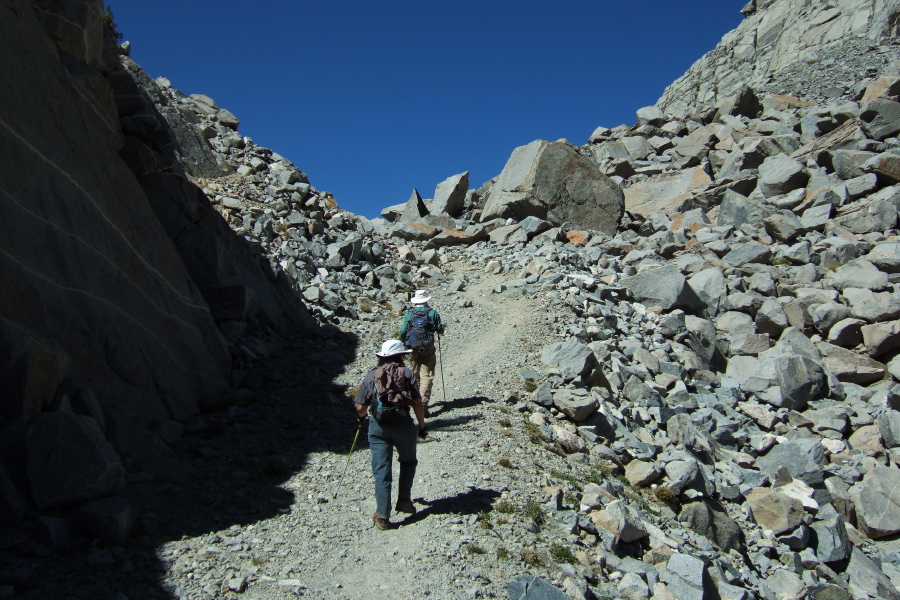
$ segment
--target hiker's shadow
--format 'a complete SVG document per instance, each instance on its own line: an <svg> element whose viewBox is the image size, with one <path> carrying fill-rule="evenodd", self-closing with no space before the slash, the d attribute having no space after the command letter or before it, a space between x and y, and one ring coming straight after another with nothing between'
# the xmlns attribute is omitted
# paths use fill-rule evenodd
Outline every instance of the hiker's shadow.
<svg viewBox="0 0 900 600"><path fill-rule="evenodd" d="M455 398L447 402L431 405L429 408L431 416L440 415L452 410L470 408L486 402L490 402L489 398L482 396L473 396L464 398Z"/></svg>
<svg viewBox="0 0 900 600"><path fill-rule="evenodd" d="M428 421L428 428L435 431L452 431L460 429L469 422L481 419L481 415L463 415L458 417L432 419Z"/></svg>
<svg viewBox="0 0 900 600"><path fill-rule="evenodd" d="M408 517L399 524L403 525L409 525L423 520L429 516L443 514L474 515L482 512L491 510L494 502L500 495L500 491L478 488L472 488L467 492L449 497L432 500L417 498L415 501L426 506L415 514Z"/></svg>

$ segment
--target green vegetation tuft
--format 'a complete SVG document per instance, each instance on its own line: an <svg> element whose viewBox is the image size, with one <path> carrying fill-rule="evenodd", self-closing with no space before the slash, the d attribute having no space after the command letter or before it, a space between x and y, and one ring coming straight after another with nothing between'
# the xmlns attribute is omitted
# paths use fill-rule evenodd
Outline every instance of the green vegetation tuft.
<svg viewBox="0 0 900 600"><path fill-rule="evenodd" d="M550 549L550 554L554 561L558 563L569 563L571 564L577 562L573 554L569 548L557 544L553 544Z"/></svg>
<svg viewBox="0 0 900 600"><path fill-rule="evenodd" d="M513 464L511 460L507 457L501 457L498 461L499 466L509 469L513 468Z"/></svg>
<svg viewBox="0 0 900 600"><path fill-rule="evenodd" d="M663 502L669 503L675 501L676 497L675 493L669 488L663 486L659 486L653 491L657 499Z"/></svg>
<svg viewBox="0 0 900 600"><path fill-rule="evenodd" d="M496 511L503 514L511 514L516 511L515 507L512 503L507 500L500 500L495 507Z"/></svg>
<svg viewBox="0 0 900 600"><path fill-rule="evenodd" d="M494 528L491 522L489 513L486 511L481 511L478 516L478 520L479 526L483 529L489 529L487 530Z"/></svg>
<svg viewBox="0 0 900 600"><path fill-rule="evenodd" d="M496 555L497 559L504 560L510 560L512 555L506 548L501 547L496 550Z"/></svg>
<svg viewBox="0 0 900 600"><path fill-rule="evenodd" d="M532 380L525 380L524 385L525 391L529 393L533 393L537 388L538 387L536 383Z"/></svg>
<svg viewBox="0 0 900 600"><path fill-rule="evenodd" d="M550 472L551 477L559 481L567 483L576 488L580 488L581 484L577 478L573 475L554 470Z"/></svg>
<svg viewBox="0 0 900 600"><path fill-rule="evenodd" d="M486 552L484 548L478 545L474 544L468 544L466 548L467 553L475 555L482 555Z"/></svg>
<svg viewBox="0 0 900 600"><path fill-rule="evenodd" d="M531 442L536 444L540 444L544 439L543 435L541 433L539 428L533 423L529 421L526 421L524 426L525 432Z"/></svg>
<svg viewBox="0 0 900 600"><path fill-rule="evenodd" d="M521 552L521 556L526 565L533 567L538 567L542 566L541 561L537 553L534 549L530 548L522 548Z"/></svg>
<svg viewBox="0 0 900 600"><path fill-rule="evenodd" d="M545 516L540 504L536 501L532 499L529 499L524 506L522 511L524 516L533 520L538 525L542 525L545 521Z"/></svg>
<svg viewBox="0 0 900 600"><path fill-rule="evenodd" d="M118 27L114 19L113 13L110 7L107 5L103 17L103 26L105 35L111 38L115 43L120 44L124 36L122 33L118 31Z"/></svg>

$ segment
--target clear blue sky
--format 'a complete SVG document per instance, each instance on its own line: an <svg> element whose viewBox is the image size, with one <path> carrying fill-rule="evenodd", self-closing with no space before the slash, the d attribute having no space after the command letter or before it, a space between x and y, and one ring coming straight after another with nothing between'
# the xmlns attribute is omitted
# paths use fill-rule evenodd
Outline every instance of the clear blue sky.
<svg viewBox="0 0 900 600"><path fill-rule="evenodd" d="M742 20L743 0L631 0L527 0L433 1L266 0L262 2L178 0L108 0L120 30L132 44L132 56L152 77L165 76L183 93L204 93L241 119L240 133L292 160L318 189L332 192L342 208L372 218L387 206L405 202L415 186L426 199L432 197L436 184L451 175L469 170L472 189L499 174L514 148L539 138L584 144L595 127L634 123L636 109L655 103L665 88Z"/></svg>

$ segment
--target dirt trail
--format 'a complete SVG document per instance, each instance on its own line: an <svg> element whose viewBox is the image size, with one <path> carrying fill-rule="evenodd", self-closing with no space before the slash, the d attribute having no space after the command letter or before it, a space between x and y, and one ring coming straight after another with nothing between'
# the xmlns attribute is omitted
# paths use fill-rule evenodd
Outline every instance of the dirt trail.
<svg viewBox="0 0 900 600"><path fill-rule="evenodd" d="M346 514L351 529L362 529L346 559L335 562L329 577L335 584L336 597L359 598L457 598L454 589L478 587L470 572L472 565L459 565L449 560L467 540L462 530L484 510L489 510L505 487L480 474L484 467L496 463L496 457L482 458L483 452L473 450L492 436L491 414L502 398L491 397L489 389L499 381L516 380L516 373L500 372L501 360L530 342L521 340L536 324L541 312L531 296L512 298L490 292L502 277L482 277L452 303L437 290L428 290L448 324L441 346L446 392L446 404L438 371L432 396L433 415L430 421L432 440L418 445L418 466L413 496L421 512L403 521L393 516L399 527L382 533L367 522L374 505L368 448L364 447L352 456L342 495L324 509L332 514L356 509L359 513ZM491 579L496 579L492 593L501 592L506 581L498 571ZM461 299L473 302L471 308L460 308ZM366 500L357 502L355 498L364 495Z"/></svg>

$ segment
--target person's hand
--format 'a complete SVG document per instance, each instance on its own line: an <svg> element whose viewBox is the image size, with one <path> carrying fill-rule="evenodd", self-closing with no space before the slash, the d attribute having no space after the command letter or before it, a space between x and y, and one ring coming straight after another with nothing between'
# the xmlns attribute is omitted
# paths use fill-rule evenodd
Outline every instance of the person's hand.
<svg viewBox="0 0 900 600"><path fill-rule="evenodd" d="M428 435L428 430L426 426L422 426L418 431L418 435L420 439L427 439Z"/></svg>

